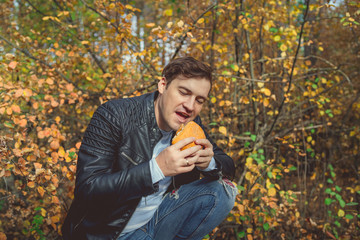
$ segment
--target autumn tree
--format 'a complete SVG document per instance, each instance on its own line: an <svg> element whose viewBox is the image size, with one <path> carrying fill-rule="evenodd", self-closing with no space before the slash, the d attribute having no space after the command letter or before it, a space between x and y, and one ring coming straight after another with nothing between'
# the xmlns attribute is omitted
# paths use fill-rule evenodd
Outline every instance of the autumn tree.
<svg viewBox="0 0 360 240"><path fill-rule="evenodd" d="M360 235L358 203L360 199L359 171L360 117L359 68L360 4L350 0L341 1L309 0L252 1L234 0L169 1L39 0L2 0L0 4L0 120L0 154L1 158L0 171L0 237L6 235L8 239L60 239L60 229L73 195L77 155L83 133L95 109L109 99L133 96L155 90L162 68L173 58L190 55L211 65L216 79L209 100L202 117L212 137L236 162L236 178L239 194L232 213L207 239L265 239L338 238L349 239Z"/></svg>

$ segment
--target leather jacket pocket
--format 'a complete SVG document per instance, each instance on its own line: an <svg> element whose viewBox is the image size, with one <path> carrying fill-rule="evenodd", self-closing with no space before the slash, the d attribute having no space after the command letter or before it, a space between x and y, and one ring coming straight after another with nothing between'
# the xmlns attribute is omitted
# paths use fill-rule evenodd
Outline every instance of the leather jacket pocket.
<svg viewBox="0 0 360 240"><path fill-rule="evenodd" d="M123 151L122 153L121 151L121 155L131 163L134 165L138 165L138 163L133 160L130 156Z"/></svg>
<svg viewBox="0 0 360 240"><path fill-rule="evenodd" d="M137 153L133 151L132 151L128 148L121 148L119 150L117 162L117 167L120 169L124 169L128 168L133 167L145 161L144 158Z"/></svg>

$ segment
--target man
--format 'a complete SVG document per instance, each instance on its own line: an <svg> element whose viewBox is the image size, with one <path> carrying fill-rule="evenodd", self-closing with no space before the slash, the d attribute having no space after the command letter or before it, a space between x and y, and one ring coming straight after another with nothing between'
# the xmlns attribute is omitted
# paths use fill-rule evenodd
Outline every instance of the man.
<svg viewBox="0 0 360 240"><path fill-rule="evenodd" d="M158 85L158 91L137 97L109 101L97 109L85 133L78 156L77 175L73 202L63 225L62 231L64 239L135 239L157 239L161 240L180 239L201 239L220 223L227 215L235 202L236 189L228 179L234 178L234 161L213 143L206 132L207 139L195 140L196 146L180 151L182 147L194 141L194 138L186 138L173 145L170 144L175 131L183 124L193 120L202 126L198 115L207 99L212 81L211 68L205 64L190 57L174 59L163 69L163 76ZM200 180L200 173L204 176Z"/></svg>

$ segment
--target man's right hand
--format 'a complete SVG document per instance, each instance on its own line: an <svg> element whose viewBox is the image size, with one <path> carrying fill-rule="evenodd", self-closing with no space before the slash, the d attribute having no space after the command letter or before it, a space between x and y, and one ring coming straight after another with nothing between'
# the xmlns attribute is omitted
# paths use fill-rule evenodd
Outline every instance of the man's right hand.
<svg viewBox="0 0 360 240"><path fill-rule="evenodd" d="M182 173L189 172L194 168L197 161L199 157L194 154L202 148L200 145L198 145L181 151L181 148L194 141L195 141L195 137L190 137L179 141L179 142L164 149L156 158L157 163L164 175L165 176L174 176Z"/></svg>

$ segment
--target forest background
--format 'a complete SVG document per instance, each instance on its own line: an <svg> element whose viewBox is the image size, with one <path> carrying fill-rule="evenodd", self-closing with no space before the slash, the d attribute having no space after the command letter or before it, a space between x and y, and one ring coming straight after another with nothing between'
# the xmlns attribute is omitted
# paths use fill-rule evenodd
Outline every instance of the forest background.
<svg viewBox="0 0 360 240"><path fill-rule="evenodd" d="M359 209L360 191L360 41L360 2L353 0L332 1L324 0L183 0L139 1L71 0L0 0L0 181L0 239L61 239L60 228L73 197L77 155L83 133L95 109L109 99L130 97L155 90L163 67L173 58L190 55L211 65L214 69L215 81L209 101L201 115L212 137L236 162L236 183L239 190L235 206L228 218L205 239L360 239Z"/></svg>

